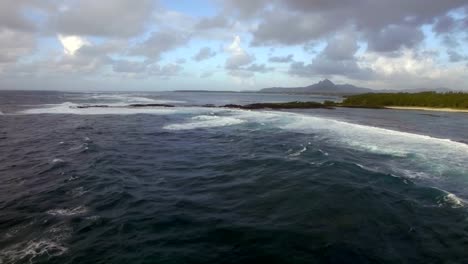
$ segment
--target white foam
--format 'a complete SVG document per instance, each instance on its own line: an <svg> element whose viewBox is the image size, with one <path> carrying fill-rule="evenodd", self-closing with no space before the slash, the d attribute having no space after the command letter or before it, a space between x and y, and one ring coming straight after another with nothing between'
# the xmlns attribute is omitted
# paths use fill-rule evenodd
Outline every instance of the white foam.
<svg viewBox="0 0 468 264"><path fill-rule="evenodd" d="M468 174L468 167L465 163L468 159L468 148L467 144L446 139L376 127L357 124L326 118L311 116L295 113L275 111L252 111L234 110L230 112L230 117L250 122L300 133L313 134L319 139L331 144L355 150L395 157L387 162L391 162L390 166L385 166L388 173L393 173L415 178L443 179L452 174L459 175Z"/></svg>
<svg viewBox="0 0 468 264"><path fill-rule="evenodd" d="M240 124L245 122L244 120L236 118L223 116L214 116L202 115L200 116L196 116L192 118L190 122L179 124L173 124L165 126L164 129L173 130L187 130L200 128L219 127L230 126Z"/></svg>
<svg viewBox="0 0 468 264"><path fill-rule="evenodd" d="M80 206L70 209L61 208L57 209L54 209L47 211L47 214L55 216L71 216L84 214L88 212L88 210L87 208L82 206Z"/></svg>
<svg viewBox="0 0 468 264"><path fill-rule="evenodd" d="M34 259L40 256L46 255L48 258L63 255L68 249L60 244L50 240L33 240L23 244L15 245L9 248L3 249L1 253L0 252L0 257L6 261L5 263L15 263L18 261L22 261L27 260L32 264Z"/></svg>
<svg viewBox="0 0 468 264"><path fill-rule="evenodd" d="M137 96L130 94L99 94L97 95L92 95L91 97L92 99L103 100L107 100L118 101L124 103L153 103L166 104L175 103L173 104L181 103L185 103L185 101L175 100L157 99L149 98L141 96Z"/></svg>
<svg viewBox="0 0 468 264"><path fill-rule="evenodd" d="M290 157L295 157L300 156L303 152L307 151L307 147L305 145L303 148L299 150L288 155Z"/></svg>
<svg viewBox="0 0 468 264"><path fill-rule="evenodd" d="M78 104L68 102L64 102L66 103L51 105L45 105L42 107L29 109L19 112L19 114L64 114L87 115L121 115L144 114L151 114L162 115L171 114L177 112L175 109L170 109L161 107L147 108L130 108L122 106L99 107L85 108L78 108Z"/></svg>
<svg viewBox="0 0 468 264"><path fill-rule="evenodd" d="M64 161L64 160L57 158L55 159L54 160L53 158L52 163L56 164L54 163L63 163Z"/></svg>
<svg viewBox="0 0 468 264"><path fill-rule="evenodd" d="M0 263L6 262L4 263L12 263L28 261L29 263L33 263L36 258L41 257L47 257L47 259L61 255L67 252L68 248L64 245L63 241L69 238L71 233L71 228L63 224L59 224L51 227L42 234L41 233L41 238L37 238L26 242L21 242L5 248L0 251Z"/></svg>
<svg viewBox="0 0 468 264"><path fill-rule="evenodd" d="M453 208L457 208L464 207L464 206L466 202L465 201L454 194L441 189L435 188L445 193L442 197L440 197L437 203L439 204L437 205L441 207L444 206L448 206Z"/></svg>

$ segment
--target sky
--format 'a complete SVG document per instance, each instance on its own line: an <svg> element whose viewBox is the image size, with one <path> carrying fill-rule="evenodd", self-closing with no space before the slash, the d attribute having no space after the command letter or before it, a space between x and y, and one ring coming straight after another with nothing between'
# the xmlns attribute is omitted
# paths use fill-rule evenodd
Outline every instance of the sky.
<svg viewBox="0 0 468 264"><path fill-rule="evenodd" d="M347 83L376 89L447 88L468 91L468 0L431 1L421 0L230 0L1 0L0 5L0 89L108 91L113 90L157 91L197 89L212 90L253 90L269 87L289 87L306 86L326 78L336 83Z"/></svg>

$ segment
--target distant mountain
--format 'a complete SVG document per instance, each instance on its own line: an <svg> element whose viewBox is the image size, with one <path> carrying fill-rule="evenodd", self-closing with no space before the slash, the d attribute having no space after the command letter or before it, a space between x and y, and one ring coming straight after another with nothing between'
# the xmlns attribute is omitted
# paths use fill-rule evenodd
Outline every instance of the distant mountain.
<svg viewBox="0 0 468 264"><path fill-rule="evenodd" d="M348 94L371 93L377 91L367 88L359 87L349 84L335 84L329 80L326 79L314 84L304 87L295 87L289 88L279 87L265 88L260 90L259 92L268 93L287 93L310 94L337 94L344 95Z"/></svg>

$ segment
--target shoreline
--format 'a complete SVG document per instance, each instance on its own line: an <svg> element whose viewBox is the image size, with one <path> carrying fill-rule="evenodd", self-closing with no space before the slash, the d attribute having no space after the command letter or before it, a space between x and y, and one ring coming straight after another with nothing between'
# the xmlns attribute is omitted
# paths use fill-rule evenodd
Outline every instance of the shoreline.
<svg viewBox="0 0 468 264"><path fill-rule="evenodd" d="M385 106L384 108L388 109L403 110L421 110L426 111L445 112L457 112L468 113L468 109L464 109L446 108L442 108L424 107L415 107L397 106Z"/></svg>

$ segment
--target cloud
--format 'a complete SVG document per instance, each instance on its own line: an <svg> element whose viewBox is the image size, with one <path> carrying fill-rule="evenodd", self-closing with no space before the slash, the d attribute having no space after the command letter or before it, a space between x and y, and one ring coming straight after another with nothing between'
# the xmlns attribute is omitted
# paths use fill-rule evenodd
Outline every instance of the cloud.
<svg viewBox="0 0 468 264"><path fill-rule="evenodd" d="M77 36L65 36L60 34L59 33L58 38L64 49L64 53L68 55L74 55L77 50L86 45L90 45L90 43L84 38Z"/></svg>
<svg viewBox="0 0 468 264"><path fill-rule="evenodd" d="M178 64L174 63L169 63L162 66L157 63L153 63L150 61L133 61L127 60L121 59L123 60L115 60L112 64L114 72L120 74L120 73L127 74L127 76L142 78L161 77L166 78L178 75L184 68Z"/></svg>
<svg viewBox="0 0 468 264"><path fill-rule="evenodd" d="M411 27L407 26L403 26L389 25L378 32L374 32L368 36L369 49L380 52L391 52L396 51L402 48L412 48L419 44L424 38L422 31L418 28Z"/></svg>
<svg viewBox="0 0 468 264"><path fill-rule="evenodd" d="M207 71L205 72L203 72L200 76L200 78L208 78L210 77L215 73Z"/></svg>
<svg viewBox="0 0 468 264"><path fill-rule="evenodd" d="M224 1L223 2L224 6L224 10L225 10L238 16L242 18L249 18L253 16L258 14L261 11L266 8L267 4L271 1L265 0L226 0Z"/></svg>
<svg viewBox="0 0 468 264"><path fill-rule="evenodd" d="M289 70L289 74L302 77L310 77L315 75L326 76L344 76L353 79L370 79L373 75L371 70L358 64L358 58L356 54L359 48L356 36L353 31L347 30L329 39L326 46L314 59L311 64L306 64L303 62L296 62L291 64Z"/></svg>
<svg viewBox="0 0 468 264"><path fill-rule="evenodd" d="M258 46L263 45L276 45L274 44L289 45L301 44L308 41L318 39L326 35L336 28L336 25L328 24L326 19L323 15L317 14L300 15L285 11L273 10L266 13L257 27L252 33L254 37L253 44Z"/></svg>
<svg viewBox="0 0 468 264"><path fill-rule="evenodd" d="M242 1L230 1L231 7L241 12L248 10L247 14L256 14L258 21L258 26L252 30L253 40L253 45L292 45L303 44L313 41L317 41L330 36L347 27L355 28L357 34L365 41L369 41L369 45L374 51L393 52L405 47L414 47L423 40L423 35L420 29L421 25L430 24L440 17L440 24L439 29L450 27L450 22L446 15L448 11L467 5L466 0L441 1L429 4L424 0L415 0L408 2L404 0L388 1L368 1L362 0L345 2L338 0L320 1L298 0L294 1L282 0L271 1L269 5L257 5Z"/></svg>
<svg viewBox="0 0 468 264"><path fill-rule="evenodd" d="M290 54L286 56L273 56L269 58L269 62L278 63L288 63L293 61L293 57L295 57L291 54Z"/></svg>
<svg viewBox="0 0 468 264"><path fill-rule="evenodd" d="M227 49L227 51L230 55L226 61L225 66L226 69L233 70L237 69L241 66L243 66L249 64L253 61L253 57L246 52L241 46L241 40L239 36L235 36L232 43L230 45Z"/></svg>
<svg viewBox="0 0 468 264"><path fill-rule="evenodd" d="M34 0L4 0L0 2L0 29L7 29L15 31L28 32L35 32L38 28L38 21L35 21L25 14L35 12L43 12L50 13L56 10L56 3L51 0L44 0L40 1Z"/></svg>
<svg viewBox="0 0 468 264"><path fill-rule="evenodd" d="M136 61L122 60L118 60L113 62L113 70L114 72L123 73L142 73L146 72L148 65L148 64Z"/></svg>
<svg viewBox="0 0 468 264"><path fill-rule="evenodd" d="M458 62L466 60L468 60L468 56L465 56L461 54L455 50L448 50L447 53L449 57L450 62Z"/></svg>
<svg viewBox="0 0 468 264"><path fill-rule="evenodd" d="M196 25L195 28L197 29L204 30L208 29L225 28L230 26L229 20L224 16L218 15L217 16L211 17L202 18Z"/></svg>
<svg viewBox="0 0 468 264"><path fill-rule="evenodd" d="M264 64L253 64L247 67L241 69L243 70L253 72L264 73L269 72L274 70L274 68L270 67L268 67Z"/></svg>
<svg viewBox="0 0 468 264"><path fill-rule="evenodd" d="M399 87L427 88L444 87L448 87L453 88L460 87L460 83L466 83L466 68L462 65L452 65L444 67L440 67L433 57L426 56L422 57L417 55L412 49L404 49L400 56L392 57L379 56L377 53L367 53L363 55L361 62L369 66L376 75L375 80L382 83L386 83L387 86L394 86L397 82Z"/></svg>
<svg viewBox="0 0 468 264"><path fill-rule="evenodd" d="M250 78L254 76L254 73L251 71L240 69L236 69L234 70L230 70L228 73L232 76L238 78L238 80L246 79Z"/></svg>
<svg viewBox="0 0 468 264"><path fill-rule="evenodd" d="M130 37L142 33L149 18L153 10L154 5L152 0L141 0L137 1L129 0L81 0L79 1L65 1L60 12L54 13L51 17L49 23L49 27L55 28L58 33L68 35L100 36L103 37Z"/></svg>
<svg viewBox="0 0 468 264"><path fill-rule="evenodd" d="M194 57L193 55L193 59L198 62L208 59L215 56L216 54L217 53L213 51L208 47L203 47L203 49L202 47Z"/></svg>
<svg viewBox="0 0 468 264"><path fill-rule="evenodd" d="M144 56L154 60L159 60L162 54L169 51L173 49L184 45L188 43L191 38L182 32L176 31L167 31L161 31L153 32L147 39L142 42L138 44L130 50L130 55Z"/></svg>
<svg viewBox="0 0 468 264"><path fill-rule="evenodd" d="M182 71L183 67L177 64L171 63L170 63L163 66L159 66L159 65L151 67L149 73L149 75L163 77L169 77L177 75Z"/></svg>
<svg viewBox="0 0 468 264"><path fill-rule="evenodd" d="M32 53L36 46L36 41L34 35L30 33L26 32L18 32L6 29L0 29L0 64L5 63L13 63L23 56L28 55Z"/></svg>

